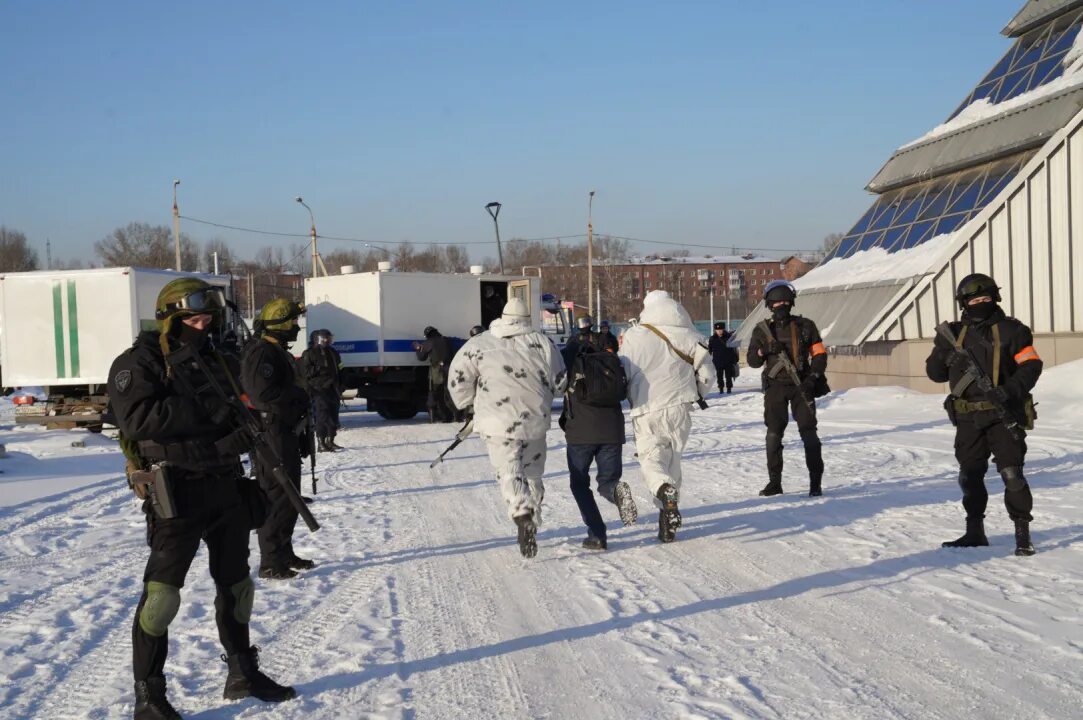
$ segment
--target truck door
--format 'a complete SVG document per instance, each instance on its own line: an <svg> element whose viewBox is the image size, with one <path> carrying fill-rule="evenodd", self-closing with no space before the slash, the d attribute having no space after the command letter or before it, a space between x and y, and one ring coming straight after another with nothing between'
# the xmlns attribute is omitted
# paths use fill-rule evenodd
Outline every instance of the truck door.
<svg viewBox="0 0 1083 720"><path fill-rule="evenodd" d="M481 299L481 323L484 328L488 329L491 322L500 317L508 297L508 283L495 281L482 281L480 285Z"/></svg>

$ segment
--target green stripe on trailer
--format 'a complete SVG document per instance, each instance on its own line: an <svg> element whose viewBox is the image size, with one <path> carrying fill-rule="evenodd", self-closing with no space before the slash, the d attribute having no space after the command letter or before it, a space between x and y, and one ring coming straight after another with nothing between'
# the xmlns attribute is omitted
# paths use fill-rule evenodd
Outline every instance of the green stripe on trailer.
<svg viewBox="0 0 1083 720"><path fill-rule="evenodd" d="M62 294L61 285L59 279L52 282L53 301L54 323L55 357L56 361L56 375L59 379L65 377L65 356L63 322L63 315Z"/></svg>
<svg viewBox="0 0 1083 720"><path fill-rule="evenodd" d="M71 373L72 377L78 377L80 374L80 365L78 331L78 319L76 293L76 284L74 279L68 279L67 284L68 318L69 324L69 345L71 357Z"/></svg>

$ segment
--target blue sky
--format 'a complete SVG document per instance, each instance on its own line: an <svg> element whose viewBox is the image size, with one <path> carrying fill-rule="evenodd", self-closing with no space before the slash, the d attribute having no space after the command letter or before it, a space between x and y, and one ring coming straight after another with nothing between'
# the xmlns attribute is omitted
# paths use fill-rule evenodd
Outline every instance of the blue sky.
<svg viewBox="0 0 1083 720"><path fill-rule="evenodd" d="M998 32L1022 5L1021 0L834 0L818 2L408 2L42 2L11 0L0 7L0 224L23 231L44 256L45 239L51 238L54 257L93 259L92 243L130 221L170 224L172 180L178 177L181 213L224 223L285 232L308 232L308 216L292 199L301 194L313 208L320 233L384 241L485 242L493 227L482 207L491 200L502 201L501 230L505 239L585 232L587 192L595 188L594 223L597 231L669 242L786 249L815 247L826 233L847 230L870 203L863 187L895 148L941 123L1011 43ZM197 241L221 236L243 255L287 240L183 224ZM489 246L471 246L474 257L496 254ZM325 241L322 251L351 245Z"/></svg>

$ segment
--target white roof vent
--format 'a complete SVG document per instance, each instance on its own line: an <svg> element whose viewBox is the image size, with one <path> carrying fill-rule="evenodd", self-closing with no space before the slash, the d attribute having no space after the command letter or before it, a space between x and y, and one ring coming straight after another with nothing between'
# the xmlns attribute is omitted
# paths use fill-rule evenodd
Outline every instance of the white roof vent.
<svg viewBox="0 0 1083 720"><path fill-rule="evenodd" d="M390 272L392 269L392 263L389 261L380 261L378 264L378 268L379 272Z"/></svg>

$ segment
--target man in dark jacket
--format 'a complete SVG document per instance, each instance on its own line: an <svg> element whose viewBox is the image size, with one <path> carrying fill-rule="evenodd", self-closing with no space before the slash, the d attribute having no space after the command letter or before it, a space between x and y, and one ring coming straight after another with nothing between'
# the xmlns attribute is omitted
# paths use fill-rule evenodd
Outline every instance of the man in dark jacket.
<svg viewBox="0 0 1083 720"><path fill-rule="evenodd" d="M738 361L738 354L736 349L730 346L733 334L726 329L725 322L716 322L713 327L714 331L713 335L709 338L708 349L711 354L718 381L719 392L732 393L735 367Z"/></svg>
<svg viewBox="0 0 1083 720"><path fill-rule="evenodd" d="M202 539L212 560L208 568L216 586L215 619L229 669L225 692L227 700L250 696L276 702L296 697L293 688L280 686L258 670L257 648L251 646L249 628L254 592L248 564L250 531L263 512L258 492L244 476L238 455L246 450L227 401L208 388L195 361L180 362L173 353L196 351L225 391L239 395L237 357L216 351L208 337L211 328L221 322L225 305L222 291L196 278L182 278L169 282L159 294L156 310L158 330L140 333L133 346L115 360L109 372L108 393L128 465L129 485L143 502L150 551L132 629L136 720L180 717L167 699L164 669L168 651L168 629L180 609L180 590ZM172 511L161 501L172 495Z"/></svg>
<svg viewBox="0 0 1083 720"><path fill-rule="evenodd" d="M607 407L599 407L586 404L576 397L577 379L574 374L579 367L576 356L600 351L589 345L583 346L573 337L562 351L562 356L569 373L568 392L565 396L564 408L558 423L566 434L566 451L570 477L570 487L588 532L587 538L583 542L583 548L603 550L607 547L606 526L592 493L589 471L592 462L597 464L598 494L617 506L622 522L627 526L637 520L637 509L628 484L622 481L622 446L626 441L623 411L620 403Z"/></svg>
<svg viewBox="0 0 1083 720"><path fill-rule="evenodd" d="M256 332L260 335L246 346L242 360L242 385L251 403L260 413L272 446L282 460L285 471L299 492L301 480L301 459L310 451L303 439L307 433L306 421L309 410L309 397L303 386L299 369L287 346L296 340L299 330L297 318L306 311L299 303L282 298L276 298L268 302L261 310L256 322ZM292 537L298 515L273 476L271 466L263 462L256 462L256 475L271 504L267 518L258 533L261 554L259 576L266 579L289 579L297 576L295 570L314 568L315 562L297 556L292 545Z"/></svg>
<svg viewBox="0 0 1083 720"><path fill-rule="evenodd" d="M309 346L301 356L301 368L312 403L313 421L320 451L332 452L343 448L334 442L339 426L339 408L341 400L341 389L339 383L340 354L333 346L333 335L327 328L313 331Z"/></svg>
<svg viewBox="0 0 1083 720"><path fill-rule="evenodd" d="M600 324L600 329L595 338L598 348L605 351L616 353L619 351L619 343L616 337L612 334L609 321L603 319Z"/></svg>
<svg viewBox="0 0 1083 720"><path fill-rule="evenodd" d="M598 337L593 331L593 320L590 316L586 315L579 318L577 322L577 333L569 339L569 344L574 340L580 347L596 349L599 347L598 342Z"/></svg>
<svg viewBox="0 0 1083 720"><path fill-rule="evenodd" d="M813 320L790 314L796 299L796 289L786 281L774 281L765 288L764 302L771 311L767 335L759 325L752 333L747 356L748 366L754 368L764 367L765 388L764 399L764 415L767 428L766 448L769 482L759 493L762 497L782 494L783 449L782 440L791 410L803 443L810 481L809 496L822 496L822 478L824 467L818 435L814 398L818 386L827 384L824 378L827 365L827 353ZM796 369L800 383L796 384L785 366L783 355L789 358Z"/></svg>
<svg viewBox="0 0 1083 720"><path fill-rule="evenodd" d="M447 379L447 370L452 358L451 343L436 328L429 326L423 330L425 341L421 343L413 343L418 361L429 362L429 387L428 404L431 421L439 423L452 422L457 415L450 405L446 387Z"/></svg>
<svg viewBox="0 0 1083 720"><path fill-rule="evenodd" d="M944 547L973 547L990 545L985 534L983 521L988 499L984 478L991 453L1005 486L1004 499L1008 514L1015 524L1016 555L1027 556L1035 554L1029 531L1033 503L1031 491L1022 470L1026 454L1025 429L1029 429L1033 408L1030 393L1042 372L1043 364L1034 347L1031 329L1014 318L1007 317L998 304L1001 299L999 289L991 276L972 274L963 279L957 288L956 299L962 311L961 321L948 324L958 346L968 350L994 387L985 393L968 376L969 362L953 349L947 339L938 333L931 353L926 362L927 375L934 382L949 382L950 394L945 405L956 428L955 453L960 466L959 480L966 517L966 533L958 539L942 543ZM1008 421L997 411L998 407L1006 411Z"/></svg>

